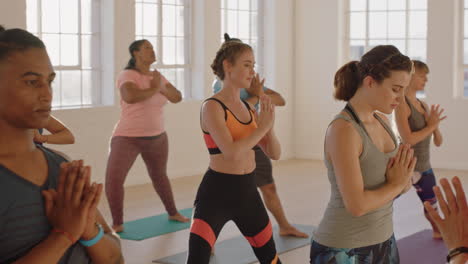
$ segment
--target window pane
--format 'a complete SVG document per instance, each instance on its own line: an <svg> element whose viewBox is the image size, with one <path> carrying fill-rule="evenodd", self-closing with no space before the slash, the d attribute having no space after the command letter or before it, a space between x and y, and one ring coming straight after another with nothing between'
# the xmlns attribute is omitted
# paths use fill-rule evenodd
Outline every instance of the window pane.
<svg viewBox="0 0 468 264"><path fill-rule="evenodd" d="M59 35L57 34L42 34L42 39L45 44L47 48L47 51L51 60L53 66L55 66L59 65L60 61L60 42Z"/></svg>
<svg viewBox="0 0 468 264"><path fill-rule="evenodd" d="M227 33L232 37L237 37L239 36L238 27L238 21L237 12L233 11L227 11L227 17L228 15L227 24L228 22Z"/></svg>
<svg viewBox="0 0 468 264"><path fill-rule="evenodd" d="M69 0L65 1L61 1L60 8L60 29L62 33L78 33L78 10L79 6L77 0Z"/></svg>
<svg viewBox="0 0 468 264"><path fill-rule="evenodd" d="M238 9L238 0L229 0L225 1L227 2L227 8L230 9Z"/></svg>
<svg viewBox="0 0 468 264"><path fill-rule="evenodd" d="M369 38L386 38L387 36L387 13L385 12L370 12L369 15Z"/></svg>
<svg viewBox="0 0 468 264"><path fill-rule="evenodd" d="M251 12L250 16L250 20L251 26L250 24L251 36L253 37L257 37L258 35L258 13L255 12Z"/></svg>
<svg viewBox="0 0 468 264"><path fill-rule="evenodd" d="M183 96L183 97L187 97L185 86L185 69L177 69L176 76L177 74L177 89L182 92Z"/></svg>
<svg viewBox="0 0 468 264"><path fill-rule="evenodd" d="M56 71L56 75L54 80L52 84L53 98L52 103L52 107L56 107L61 105L61 71Z"/></svg>
<svg viewBox="0 0 468 264"><path fill-rule="evenodd" d="M409 37L412 38L426 38L427 34L427 12L425 11L411 11L409 15Z"/></svg>
<svg viewBox="0 0 468 264"><path fill-rule="evenodd" d="M176 63L179 64L185 64L185 42L184 38L177 38L177 56Z"/></svg>
<svg viewBox="0 0 468 264"><path fill-rule="evenodd" d="M167 80L171 83L177 88L178 88L177 85L175 70L176 69L158 69Z"/></svg>
<svg viewBox="0 0 468 264"><path fill-rule="evenodd" d="M464 64L468 64L468 40L466 39L464 39Z"/></svg>
<svg viewBox="0 0 468 264"><path fill-rule="evenodd" d="M239 34L236 36L239 38L250 38L250 24L251 26L250 16L248 11L239 11L239 21L238 19L239 25Z"/></svg>
<svg viewBox="0 0 468 264"><path fill-rule="evenodd" d="M365 11L366 9L366 0L350 0L350 11Z"/></svg>
<svg viewBox="0 0 468 264"><path fill-rule="evenodd" d="M464 93L463 93L465 97L468 97L468 69L465 69L464 72Z"/></svg>
<svg viewBox="0 0 468 264"><path fill-rule="evenodd" d="M409 0L411 10L416 9L422 9L427 10L427 0Z"/></svg>
<svg viewBox="0 0 468 264"><path fill-rule="evenodd" d="M255 11L254 12L258 11L258 0L252 0L250 1L251 3L251 11Z"/></svg>
<svg viewBox="0 0 468 264"><path fill-rule="evenodd" d="M349 56L351 60L360 60L360 59L364 53L365 47L365 41L363 40L352 40L351 39L350 44Z"/></svg>
<svg viewBox="0 0 468 264"><path fill-rule="evenodd" d="M163 5L163 36L175 36L176 32L175 17L175 7L171 5Z"/></svg>
<svg viewBox="0 0 468 264"><path fill-rule="evenodd" d="M92 63L91 64L92 57L93 59L92 52L92 46L91 39L92 39L90 35L83 35L82 38L82 44L81 42L82 48L82 67L86 68L90 68Z"/></svg>
<svg viewBox="0 0 468 264"><path fill-rule="evenodd" d="M464 36L465 38L468 37L468 10L465 10L464 13ZM468 3L468 0L466 0L465 3Z"/></svg>
<svg viewBox="0 0 468 264"><path fill-rule="evenodd" d="M401 53L406 54L406 45L405 40L397 39L391 39L386 42L388 43L386 44L393 45L398 48L398 49Z"/></svg>
<svg viewBox="0 0 468 264"><path fill-rule="evenodd" d="M137 36L144 34L143 33L143 25L142 21L143 17L143 8L142 4L138 3L136 3L135 8L135 13L136 11L135 18L135 27L136 27L135 31Z"/></svg>
<svg viewBox="0 0 468 264"><path fill-rule="evenodd" d="M62 87L62 105L66 105L70 106L77 105L81 105L81 71L62 71L62 79L65 81Z"/></svg>
<svg viewBox="0 0 468 264"><path fill-rule="evenodd" d="M383 10L387 10L387 0L370 0L369 3L369 11Z"/></svg>
<svg viewBox="0 0 468 264"><path fill-rule="evenodd" d="M42 31L46 33L59 33L60 29L59 27L60 23L59 14L59 0L42 0Z"/></svg>
<svg viewBox="0 0 468 264"><path fill-rule="evenodd" d="M96 18L93 15L93 11L92 4L91 0L81 0L81 32L84 33L91 33L93 32L92 27L93 23L97 23L99 21L92 21Z"/></svg>
<svg viewBox="0 0 468 264"><path fill-rule="evenodd" d="M143 22L142 20L143 25L143 29L142 31L144 35L157 35L158 21L158 10L157 12L158 5L152 4L145 4L143 7Z"/></svg>
<svg viewBox="0 0 468 264"><path fill-rule="evenodd" d="M391 10L406 10L406 0L392 0L388 1L388 9Z"/></svg>
<svg viewBox="0 0 468 264"><path fill-rule="evenodd" d="M60 39L61 43L60 60L61 65L70 66L78 66L79 64L79 52L78 43L79 39L77 35L61 35Z"/></svg>
<svg viewBox="0 0 468 264"><path fill-rule="evenodd" d="M239 2L239 10L249 10L250 8L250 0L238 0Z"/></svg>
<svg viewBox="0 0 468 264"><path fill-rule="evenodd" d="M184 19L185 11L184 7L176 7L176 16L177 32L177 36L184 36L185 34L185 26Z"/></svg>
<svg viewBox="0 0 468 264"><path fill-rule="evenodd" d="M358 38L365 38L366 36L366 17L365 13L351 13L350 16L350 37L351 39Z"/></svg>
<svg viewBox="0 0 468 264"><path fill-rule="evenodd" d="M388 35L389 38L405 38L406 36L406 17L405 12L389 12L388 15L388 26L389 30Z"/></svg>
<svg viewBox="0 0 468 264"><path fill-rule="evenodd" d="M88 105L92 104L93 94L93 88L92 90L93 84L92 71L87 70L83 70L85 71L82 71L82 82L83 100L82 104L87 105Z"/></svg>
<svg viewBox="0 0 468 264"><path fill-rule="evenodd" d="M425 61L426 59L426 40L410 40L408 46L409 44L408 51L408 56L412 58L412 59Z"/></svg>
<svg viewBox="0 0 468 264"><path fill-rule="evenodd" d="M38 33L38 9L38 5L37 0L27 0L27 4L26 2L27 8L26 10L27 14L27 30L33 33Z"/></svg>
<svg viewBox="0 0 468 264"><path fill-rule="evenodd" d="M166 64L175 64L176 62L175 52L176 48L176 43L175 38L171 37L163 37L163 63Z"/></svg>

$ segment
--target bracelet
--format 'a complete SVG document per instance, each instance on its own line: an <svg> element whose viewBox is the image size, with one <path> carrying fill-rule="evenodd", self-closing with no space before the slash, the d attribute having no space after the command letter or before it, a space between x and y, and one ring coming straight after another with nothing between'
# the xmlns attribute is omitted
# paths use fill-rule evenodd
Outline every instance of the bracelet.
<svg viewBox="0 0 468 264"><path fill-rule="evenodd" d="M52 228L52 232L64 235L73 245L76 241L76 239L69 233L65 231L58 229L54 228L53 230Z"/></svg>
<svg viewBox="0 0 468 264"><path fill-rule="evenodd" d="M450 260L454 257L460 254L464 253L468 253L468 247L459 247L457 248L453 248L455 249L450 250L446 258L448 263L450 263Z"/></svg>
<svg viewBox="0 0 468 264"><path fill-rule="evenodd" d="M86 247L90 247L94 245L100 241L104 235L104 232L102 226L98 223L96 223L96 225L98 228L98 234L93 238L89 240L83 240L81 239L79 240L80 244Z"/></svg>

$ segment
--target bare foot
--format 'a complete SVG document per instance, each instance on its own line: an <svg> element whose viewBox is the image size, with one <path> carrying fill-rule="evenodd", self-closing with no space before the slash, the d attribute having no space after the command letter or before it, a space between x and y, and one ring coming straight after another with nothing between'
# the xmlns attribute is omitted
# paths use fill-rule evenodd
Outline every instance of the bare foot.
<svg viewBox="0 0 468 264"><path fill-rule="evenodd" d="M124 226L122 225L113 225L112 228L116 233L123 232L124 230Z"/></svg>
<svg viewBox="0 0 468 264"><path fill-rule="evenodd" d="M190 221L190 219L184 216L179 213L176 214L172 216L169 216L169 220L176 221L180 222L185 223Z"/></svg>
<svg viewBox="0 0 468 264"><path fill-rule="evenodd" d="M282 236L292 236L302 238L307 238L308 236L307 234L300 231L293 226L290 226L286 228L280 228L279 233Z"/></svg>

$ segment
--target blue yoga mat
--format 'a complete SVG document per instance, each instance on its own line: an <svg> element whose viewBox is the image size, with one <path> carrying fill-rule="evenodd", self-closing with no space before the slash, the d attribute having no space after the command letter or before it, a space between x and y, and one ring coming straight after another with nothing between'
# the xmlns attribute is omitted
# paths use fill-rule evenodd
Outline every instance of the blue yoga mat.
<svg viewBox="0 0 468 264"><path fill-rule="evenodd" d="M246 264L253 263L258 261L250 245L243 236L240 236L222 241L218 241L215 245L215 255L212 256L210 260L210 264ZM273 227L273 235L278 254L302 247L310 244L311 237L314 227L307 225L294 225L296 228L309 235L309 238L299 238L287 236L280 236L278 233L278 226ZM187 251L174 255L153 261L154 263L167 264L185 264L187 257Z"/></svg>
<svg viewBox="0 0 468 264"><path fill-rule="evenodd" d="M158 215L136 220L124 223L124 231L117 234L123 239L140 241L149 238L189 228L190 226L190 222L184 223L168 220L168 216L166 213ZM191 219L192 212L192 208L186 208L188 209L179 210L181 214Z"/></svg>

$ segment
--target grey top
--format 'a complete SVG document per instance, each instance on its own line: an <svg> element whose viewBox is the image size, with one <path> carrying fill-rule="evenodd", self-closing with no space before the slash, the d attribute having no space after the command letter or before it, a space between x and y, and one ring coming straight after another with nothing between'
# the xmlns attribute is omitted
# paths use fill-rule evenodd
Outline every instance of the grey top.
<svg viewBox="0 0 468 264"><path fill-rule="evenodd" d="M413 146L414 152L414 156L417 157L417 162L415 167L415 171L424 172L431 169L430 158L430 148L431 134L428 137ZM419 112L405 96L406 101L411 111L410 117L409 115L408 120L411 132L415 132L425 128L427 125L424 114ZM421 104L422 108L427 111L422 103Z"/></svg>
<svg viewBox="0 0 468 264"><path fill-rule="evenodd" d="M48 166L48 178L43 186L38 186L24 179L0 164L0 263L11 263L28 253L31 249L37 245L49 235L51 227L45 214L44 201L40 191L57 187L59 172L59 165L66 160L59 155L51 151L44 147L36 145L44 153ZM92 263L88 256L82 244L76 243L66 251L64 255L58 263L61 264L88 264Z"/></svg>
<svg viewBox="0 0 468 264"><path fill-rule="evenodd" d="M389 202L381 207L357 218L347 211L337 184L334 169L331 163L325 156L325 164L328 170L328 176L331 186L331 196L323 217L318 227L314 232L313 239L320 244L330 247L339 248L355 248L373 245L384 242L392 236L393 232L393 223L392 219L393 211L393 202ZM377 189L386 183L386 169L389 159L396 154L398 144L395 135L383 120L377 115L375 115L376 119L382 124L385 129L391 136L395 145L395 149L388 153L381 152L374 144L363 128L355 120L348 116L343 114L338 114L332 122L338 119L343 119L351 123L362 138L363 149L359 159L364 186L367 190Z"/></svg>

